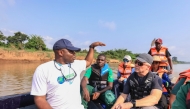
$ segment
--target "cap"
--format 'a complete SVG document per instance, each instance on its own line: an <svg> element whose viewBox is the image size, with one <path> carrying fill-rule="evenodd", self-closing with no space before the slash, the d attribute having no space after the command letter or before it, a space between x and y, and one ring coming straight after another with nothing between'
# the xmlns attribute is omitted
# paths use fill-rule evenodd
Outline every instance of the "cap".
<svg viewBox="0 0 190 109"><path fill-rule="evenodd" d="M140 53L136 59L142 62L145 62L150 64L151 65L153 61L153 60L152 56L146 53L142 53L141 55Z"/></svg>
<svg viewBox="0 0 190 109"><path fill-rule="evenodd" d="M126 59L130 61L131 60L131 56L127 55L125 55L123 59Z"/></svg>
<svg viewBox="0 0 190 109"><path fill-rule="evenodd" d="M71 42L69 40L65 39L61 39L56 42L55 43L53 46L53 50L67 49L69 50L76 51L80 51L81 49L73 46Z"/></svg>
<svg viewBox="0 0 190 109"><path fill-rule="evenodd" d="M155 42L163 44L162 43L162 39L158 38L158 40L157 38Z"/></svg>
<svg viewBox="0 0 190 109"><path fill-rule="evenodd" d="M153 61L161 61L160 57L158 56L153 56Z"/></svg>

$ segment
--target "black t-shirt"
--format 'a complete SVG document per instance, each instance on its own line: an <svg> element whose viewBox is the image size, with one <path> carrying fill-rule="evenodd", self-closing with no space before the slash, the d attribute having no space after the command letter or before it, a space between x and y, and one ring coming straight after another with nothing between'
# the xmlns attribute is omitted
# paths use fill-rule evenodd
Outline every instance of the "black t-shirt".
<svg viewBox="0 0 190 109"><path fill-rule="evenodd" d="M151 86L152 84L151 88L152 86L152 89L157 89L162 90L162 79L158 76L156 74L155 78L153 78L152 82ZM123 93L125 94L129 94L130 92L130 82L128 80L133 77L131 76L130 75L124 87ZM148 73L147 75L143 77L139 77L135 71L134 73L136 74L134 74L139 84L141 84L144 80L145 82L146 77L147 79Z"/></svg>
<svg viewBox="0 0 190 109"><path fill-rule="evenodd" d="M166 54L165 52L166 56L166 57L170 57L171 55L169 51L168 50L167 48L166 50ZM149 50L148 54L152 55L151 54L151 50ZM158 49L157 51L159 52Z"/></svg>

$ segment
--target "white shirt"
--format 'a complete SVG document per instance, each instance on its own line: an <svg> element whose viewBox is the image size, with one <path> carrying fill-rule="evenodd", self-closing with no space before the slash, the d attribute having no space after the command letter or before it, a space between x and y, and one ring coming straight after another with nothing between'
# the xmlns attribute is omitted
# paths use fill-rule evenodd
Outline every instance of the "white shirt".
<svg viewBox="0 0 190 109"><path fill-rule="evenodd" d="M72 63L71 64L71 68L70 68L68 64L63 65L61 66L55 62L53 61L48 62L40 65L41 66L38 66L33 76L31 92L31 95L42 96L42 95L46 95L46 99L53 109L84 109L84 107L85 106L81 105L80 85L80 73L84 70L86 69L86 61L84 60L76 60ZM63 80L63 75L66 77L69 77L66 75L71 75L75 74L74 72L75 71L77 75L73 80L69 81L60 81ZM72 69L74 69L74 71L73 71ZM61 72L62 69L62 73Z"/></svg>

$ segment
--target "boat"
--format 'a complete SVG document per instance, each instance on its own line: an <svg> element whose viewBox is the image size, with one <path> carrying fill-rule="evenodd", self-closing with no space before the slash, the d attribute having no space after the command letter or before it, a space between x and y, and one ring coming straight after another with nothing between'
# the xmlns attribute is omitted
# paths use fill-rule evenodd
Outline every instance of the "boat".
<svg viewBox="0 0 190 109"><path fill-rule="evenodd" d="M37 108L34 102L34 98L29 92L27 93L17 94L13 95L9 95L0 97L0 109L37 109ZM89 102L89 109L95 109L99 108L100 109L104 109L101 104L100 102L91 102L93 101ZM93 108L96 107L98 108Z"/></svg>
<svg viewBox="0 0 190 109"><path fill-rule="evenodd" d="M37 109L37 107L36 107L34 102L34 98L31 94L30 96L30 93L24 93L20 94L10 95L0 97L0 109Z"/></svg>

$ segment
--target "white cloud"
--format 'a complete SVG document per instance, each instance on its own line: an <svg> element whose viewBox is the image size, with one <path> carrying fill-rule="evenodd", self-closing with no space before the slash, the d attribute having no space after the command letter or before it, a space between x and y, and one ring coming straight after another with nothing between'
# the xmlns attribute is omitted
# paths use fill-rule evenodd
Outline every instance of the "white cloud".
<svg viewBox="0 0 190 109"><path fill-rule="evenodd" d="M172 56L173 57L174 56L178 57L178 61L190 61L189 55L190 57L190 52L188 52L186 47L188 46L188 45L184 47L185 46L179 45L177 46L168 46L168 49Z"/></svg>
<svg viewBox="0 0 190 109"><path fill-rule="evenodd" d="M43 36L44 42L45 43L47 48L52 49L53 45L53 41L54 42L52 37L48 36Z"/></svg>
<svg viewBox="0 0 190 109"><path fill-rule="evenodd" d="M101 27L107 28L111 30L115 30L116 29L116 25L115 22L111 21L112 22L108 22L100 20L99 22L98 22Z"/></svg>
<svg viewBox="0 0 190 109"><path fill-rule="evenodd" d="M63 38L66 39L70 40L73 44L76 43L77 42L73 40L73 38L68 35L65 35L65 36L57 38L56 38L49 36L42 36L44 40L45 45L46 43L47 48L52 49L55 42ZM73 42L74 42L74 43L73 43Z"/></svg>
<svg viewBox="0 0 190 109"><path fill-rule="evenodd" d="M55 38L48 36L43 36L44 41L47 46L47 48L52 49L53 48L53 44L58 40L64 38L65 39L69 39L67 40L71 41L72 44L77 47L81 48L83 51L83 49L87 49L88 51L89 47L90 43L91 45L91 41L87 40L88 41L80 41L71 37L68 35L64 35L63 37Z"/></svg>
<svg viewBox="0 0 190 109"><path fill-rule="evenodd" d="M47 46L47 48L52 49L55 42L61 39L69 39L67 40L71 41L72 44L77 47L85 47L85 44L89 43L87 42L89 41L83 42L79 42L78 40L73 38L68 35L64 35L64 36L58 38L54 38L49 36L45 36L43 37L45 41L44 41Z"/></svg>
<svg viewBox="0 0 190 109"><path fill-rule="evenodd" d="M5 36L9 36L14 35L15 32L18 32L14 30L4 29L0 29L1 32L2 30L2 32ZM22 31L22 33L23 33L23 32Z"/></svg>
<svg viewBox="0 0 190 109"><path fill-rule="evenodd" d="M85 41L83 42L79 45L85 46L89 46L91 43L91 41Z"/></svg>

